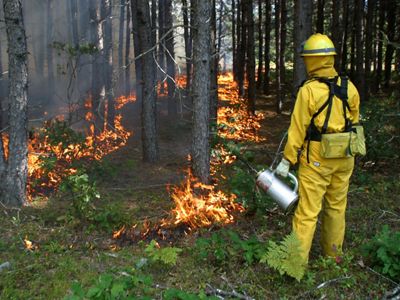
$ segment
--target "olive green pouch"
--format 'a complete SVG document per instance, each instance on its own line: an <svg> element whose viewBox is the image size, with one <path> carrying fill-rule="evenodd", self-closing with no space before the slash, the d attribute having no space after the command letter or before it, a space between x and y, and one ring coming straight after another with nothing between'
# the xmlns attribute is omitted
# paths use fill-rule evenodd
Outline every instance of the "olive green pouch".
<svg viewBox="0 0 400 300"><path fill-rule="evenodd" d="M353 125L352 127L353 131L350 132L351 136L350 146L349 151L350 149L350 155L354 156L357 155L363 156L366 155L366 147L365 140L364 129L362 125Z"/></svg>
<svg viewBox="0 0 400 300"><path fill-rule="evenodd" d="M337 133L321 134L321 142L320 153L322 157L327 158L342 158L351 156L349 148L350 147L351 133L349 132L342 133Z"/></svg>

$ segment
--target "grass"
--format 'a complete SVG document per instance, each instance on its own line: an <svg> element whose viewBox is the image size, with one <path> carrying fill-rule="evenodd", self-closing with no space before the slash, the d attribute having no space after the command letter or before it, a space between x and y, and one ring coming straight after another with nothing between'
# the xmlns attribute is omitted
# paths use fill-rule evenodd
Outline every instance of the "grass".
<svg viewBox="0 0 400 300"><path fill-rule="evenodd" d="M256 263L248 265L239 257L233 255L221 264L213 263L207 260L199 260L194 245L199 236L207 237L213 232L220 232L223 228L204 229L180 240L173 241L175 245L183 249L175 266L167 267L157 264L146 266L145 273L153 276L154 283L167 288L175 287L187 291L201 291L210 286L228 291L234 288L237 292L249 295L256 299L279 298L296 298L301 299L325 297L331 299L380 298L388 290L393 287L393 283L383 277L372 272L367 268L360 254L360 246L373 236L377 229L383 224L390 223L394 226L398 226L398 222L389 211L393 212L397 210L395 195L399 195L398 177L392 178L377 176L362 184L351 184L347 222L346 250L343 261L339 264L331 260L321 257L318 246L314 245L310 264L307 273L300 283L273 270L262 264ZM114 244L109 231L98 230L71 217L68 205L61 199L51 199L47 206L27 207L20 210L2 210L1 227L0 262L10 261L12 267L0 272L0 299L61 299L65 297L74 281L78 282L84 287L89 287L101 273L116 273L129 266L134 266L138 259L144 256L144 245L139 244L127 246L113 252L110 247ZM236 224L228 226L244 238L254 234L261 240L276 239L290 231L290 216L282 215L279 210L267 215L241 216ZM121 218L125 221L132 217L131 222L155 211L154 207L168 199L158 193L146 193L140 191L135 194L130 192L130 198L125 198L123 193L115 192L119 207L125 212ZM26 249L23 242L25 237L39 248L31 251ZM161 298L162 289L154 289L154 299ZM128 201L141 201L140 208L134 205L130 205Z"/></svg>

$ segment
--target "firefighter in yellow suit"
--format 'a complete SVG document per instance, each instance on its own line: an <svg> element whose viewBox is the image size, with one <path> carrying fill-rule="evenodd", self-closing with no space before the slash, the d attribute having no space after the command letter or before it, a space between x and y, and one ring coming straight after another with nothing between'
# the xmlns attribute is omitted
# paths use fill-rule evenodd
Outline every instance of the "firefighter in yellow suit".
<svg viewBox="0 0 400 300"><path fill-rule="evenodd" d="M289 171L290 166L299 163L298 177L299 181L299 202L294 215L292 223L293 229L301 243L302 250L301 255L307 263L319 214L323 210L320 216L321 222L321 244L325 255L334 257L341 254L345 230L345 213L349 181L354 165L354 157L330 158L323 158L320 154L320 142L312 140L308 142L306 136L312 117L324 103L327 99L329 94L329 87L324 83L316 79L320 77L330 79L338 76L334 66L334 57L336 53L333 43L326 35L313 34L305 43L301 54L304 60L309 78L298 92L288 131L288 140L284 150L283 158L276 170L277 174L286 177ZM345 125L343 110L344 106L339 99L333 99L333 104L327 128L327 133L343 132ZM348 80L347 92L350 111L346 111L348 117L353 124L359 122L359 95L355 86ZM325 108L314 120L315 127L320 131L324 123L327 112ZM340 84L340 77L337 84Z"/></svg>

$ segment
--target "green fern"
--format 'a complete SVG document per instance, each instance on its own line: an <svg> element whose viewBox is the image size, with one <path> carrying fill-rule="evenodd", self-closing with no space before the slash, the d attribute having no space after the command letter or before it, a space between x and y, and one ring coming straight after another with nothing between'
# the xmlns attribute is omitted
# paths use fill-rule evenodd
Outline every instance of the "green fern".
<svg viewBox="0 0 400 300"><path fill-rule="evenodd" d="M279 271L280 275L286 274L300 281L304 275L306 265L304 261L300 255L300 242L294 232L286 236L283 241L279 244L275 243L274 241L270 241L267 251L261 258L260 262L267 263L271 267Z"/></svg>
<svg viewBox="0 0 400 300"><path fill-rule="evenodd" d="M168 247L160 248L155 240L152 240L145 250L146 254L149 256L152 261L160 261L168 265L175 265L177 260L178 254L183 251L182 250L182 249L175 247Z"/></svg>

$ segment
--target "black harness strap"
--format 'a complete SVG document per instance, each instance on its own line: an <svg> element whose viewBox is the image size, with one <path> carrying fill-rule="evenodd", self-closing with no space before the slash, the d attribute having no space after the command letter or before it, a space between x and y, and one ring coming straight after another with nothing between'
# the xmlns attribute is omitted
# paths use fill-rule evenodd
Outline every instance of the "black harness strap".
<svg viewBox="0 0 400 300"><path fill-rule="evenodd" d="M346 114L346 108L350 111L350 107L348 101L348 80L346 76L341 76L341 82L340 86L337 85L337 81L338 77L332 79L322 78L315 78L319 81L328 85L329 89L329 94L328 98L324 103L312 117L309 128L308 128L306 137L307 143L307 161L309 164L309 149L311 140L316 141L321 141L321 135L326 133L327 131L330 116L332 111L333 97L335 96L341 100L343 105L343 111L345 123L345 127L344 132L351 130L351 123ZM323 126L322 127L320 132L315 125L314 120L326 107L327 111Z"/></svg>

